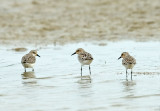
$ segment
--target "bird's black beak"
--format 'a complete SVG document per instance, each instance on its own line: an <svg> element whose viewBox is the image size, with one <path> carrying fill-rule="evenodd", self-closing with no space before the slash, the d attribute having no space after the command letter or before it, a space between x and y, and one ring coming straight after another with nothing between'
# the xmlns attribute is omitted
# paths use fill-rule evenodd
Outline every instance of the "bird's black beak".
<svg viewBox="0 0 160 111"><path fill-rule="evenodd" d="M71 55L71 56L75 54L76 54L76 52Z"/></svg>
<svg viewBox="0 0 160 111"><path fill-rule="evenodd" d="M118 60L122 58L120 57L119 57Z"/></svg>
<svg viewBox="0 0 160 111"><path fill-rule="evenodd" d="M39 57L41 56L37 54L38 58Z"/></svg>

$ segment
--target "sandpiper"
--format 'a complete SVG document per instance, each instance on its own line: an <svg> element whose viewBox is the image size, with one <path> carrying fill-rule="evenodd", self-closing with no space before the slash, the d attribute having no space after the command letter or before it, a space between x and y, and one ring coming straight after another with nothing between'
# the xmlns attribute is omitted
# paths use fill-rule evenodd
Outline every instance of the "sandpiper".
<svg viewBox="0 0 160 111"><path fill-rule="evenodd" d="M132 79L132 69L136 63L136 59L134 57L130 56L128 52L123 52L119 58L117 59L124 58L122 60L122 64L126 69L126 79L127 77L127 70L130 69L131 69L131 81Z"/></svg>
<svg viewBox="0 0 160 111"><path fill-rule="evenodd" d="M79 48L75 51L77 52L75 52L71 55L78 54L78 59L81 64L81 77L82 75L82 66L85 65L89 65L89 71L91 76L91 71L90 64L92 63L93 59L92 55L84 50L85 49Z"/></svg>
<svg viewBox="0 0 160 111"><path fill-rule="evenodd" d="M33 68L36 61L36 56L40 57L37 53L37 51L35 50L31 50L30 52L22 57L21 62L25 70L26 73L26 68L32 68L32 71L34 71L34 68Z"/></svg>

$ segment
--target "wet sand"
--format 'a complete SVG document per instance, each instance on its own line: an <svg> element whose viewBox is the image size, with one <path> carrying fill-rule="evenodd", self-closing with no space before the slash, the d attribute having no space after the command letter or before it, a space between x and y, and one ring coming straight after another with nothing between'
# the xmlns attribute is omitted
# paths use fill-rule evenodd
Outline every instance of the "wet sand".
<svg viewBox="0 0 160 111"><path fill-rule="evenodd" d="M0 49L0 62L1 60L0 69L0 110L11 111L80 111L118 111L141 111L160 111L160 102L159 104L160 96L160 64L160 52L159 50L160 42L129 42L107 42L107 45L92 44L88 43L73 44L69 44L62 46L56 46L52 45L45 47L37 47L39 55L42 57L37 58L37 62L35 66L35 72L31 72L31 69L25 73L23 68L20 62L21 57L31 49L36 47L27 47L28 51L23 51L11 50L5 47ZM87 66L83 67L83 78L80 77L80 65L77 59L77 56L70 56L75 51L76 47L80 47L84 48L93 55L94 59L93 63L91 65L92 76L89 78L89 71ZM123 50L130 52L130 54L136 58L137 63L133 70L133 79L131 82L130 73L126 81L125 74L125 68L121 65L121 60L117 60Z"/></svg>
<svg viewBox="0 0 160 111"><path fill-rule="evenodd" d="M146 41L155 41L160 40L160 18L159 20L160 12L160 0L98 0L10 0L0 0L1 4L0 5L0 44L15 45L21 46L31 44L39 45L40 44L46 45L51 44L59 44L74 43L86 41L118 41L123 40Z"/></svg>

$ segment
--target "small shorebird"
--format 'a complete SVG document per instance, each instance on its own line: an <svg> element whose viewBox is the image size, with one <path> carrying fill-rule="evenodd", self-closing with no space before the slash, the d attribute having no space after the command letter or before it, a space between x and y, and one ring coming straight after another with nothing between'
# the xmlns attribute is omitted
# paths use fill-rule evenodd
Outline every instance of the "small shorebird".
<svg viewBox="0 0 160 111"><path fill-rule="evenodd" d="M31 50L30 52L22 57L21 62L25 70L26 73L26 68L32 68L32 71L34 71L34 68L33 68L36 61L36 56L40 57L37 53L37 51L35 50Z"/></svg>
<svg viewBox="0 0 160 111"><path fill-rule="evenodd" d="M82 75L82 66L85 65L89 65L90 76L91 74L91 70L90 65L93 60L93 58L91 54L87 52L83 49L82 48L78 48L75 53L74 53L71 55L78 54L78 59L81 64L81 77Z"/></svg>
<svg viewBox="0 0 160 111"><path fill-rule="evenodd" d="M132 69L136 63L136 59L131 56L130 56L128 52L123 52L119 58L117 59L123 58L122 63L122 64L126 69L126 79L127 77L127 70L130 69L131 69L131 81L132 79Z"/></svg>

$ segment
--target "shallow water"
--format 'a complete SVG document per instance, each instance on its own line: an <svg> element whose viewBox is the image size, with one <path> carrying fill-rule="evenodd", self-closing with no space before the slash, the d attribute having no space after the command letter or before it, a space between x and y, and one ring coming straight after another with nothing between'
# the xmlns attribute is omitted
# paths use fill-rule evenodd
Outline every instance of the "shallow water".
<svg viewBox="0 0 160 111"><path fill-rule="evenodd" d="M55 46L37 47L40 56L42 57L38 58L37 56L37 62L35 66L35 72L31 72L31 70L27 70L28 72L24 74L24 70L20 63L21 57L34 47L27 47L28 51L24 52L23 51L17 52L8 48L1 47L0 52L0 62L1 60L0 69L0 110L11 111L54 111L52 110L61 111L107 111L105 110L114 111L125 111L123 110L132 111L160 111L160 102L159 104L160 96L160 52L159 50L160 42L148 42L144 43L138 42L122 42L116 43L108 42L106 45L84 43L60 46ZM77 56L70 56L79 47L85 48L89 52L94 56L94 60L91 66L92 74L90 78L88 68L87 66L83 67L83 78L80 77L80 65L77 60ZM130 74L128 75L128 79L126 80L124 67L121 64L121 60L117 60L120 55L122 51L127 51L137 59L137 63L133 70L133 80L130 79Z"/></svg>

